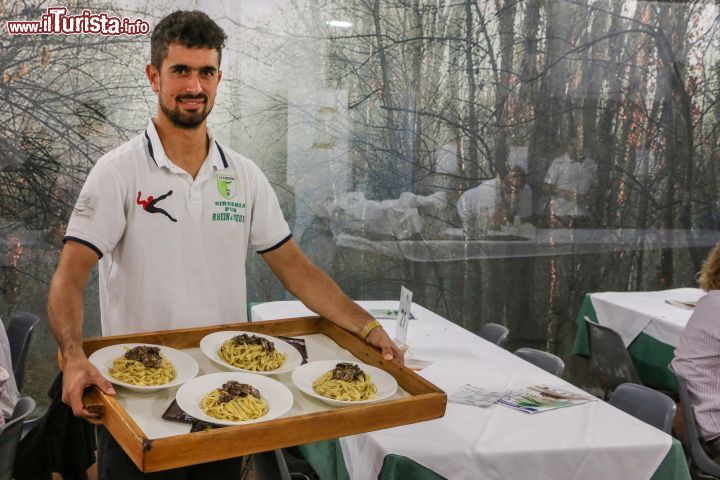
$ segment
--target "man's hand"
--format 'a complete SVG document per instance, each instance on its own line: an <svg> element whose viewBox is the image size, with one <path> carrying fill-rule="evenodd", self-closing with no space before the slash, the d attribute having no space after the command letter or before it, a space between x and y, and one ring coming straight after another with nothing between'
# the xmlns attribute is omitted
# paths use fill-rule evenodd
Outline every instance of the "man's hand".
<svg viewBox="0 0 720 480"><path fill-rule="evenodd" d="M388 361L394 361L402 365L404 364L404 352L398 348L394 341L390 338L385 330L381 328L374 328L367 337L366 341L377 348L381 349L383 358Z"/></svg>
<svg viewBox="0 0 720 480"><path fill-rule="evenodd" d="M96 425L102 424L99 417L86 409L82 401L83 394L85 389L93 385L97 385L103 393L110 395L115 395L115 391L111 383L103 377L101 374L84 356L71 359L64 359L63 372L63 386L62 401L66 404L71 407L75 416L81 417Z"/></svg>

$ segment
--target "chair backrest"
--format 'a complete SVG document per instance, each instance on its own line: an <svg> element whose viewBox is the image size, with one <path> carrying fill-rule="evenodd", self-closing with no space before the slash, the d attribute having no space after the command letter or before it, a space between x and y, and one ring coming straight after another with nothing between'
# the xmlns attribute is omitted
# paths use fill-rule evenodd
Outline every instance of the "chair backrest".
<svg viewBox="0 0 720 480"><path fill-rule="evenodd" d="M262 452L254 454L252 456L255 477L270 480L289 480L292 478L281 450L277 450Z"/></svg>
<svg viewBox="0 0 720 480"><path fill-rule="evenodd" d="M564 371L565 364L561 358L551 353L531 348L520 348L513 353L518 356L538 367L556 376L560 377Z"/></svg>
<svg viewBox="0 0 720 480"><path fill-rule="evenodd" d="M10 319L7 330L7 335L10 347L13 371L18 390L22 389L28 351L34 328L40 321L39 317L33 314L25 312L17 312Z"/></svg>
<svg viewBox="0 0 720 480"><path fill-rule="evenodd" d="M620 385L614 390L610 399L609 403L619 409L671 435L673 423L677 407L675 403L669 396L645 386L631 383L625 383Z"/></svg>
<svg viewBox="0 0 720 480"><path fill-rule="evenodd" d="M0 430L0 480L11 480L13 471L16 450L21 433L24 419L34 411L35 407L35 401L30 397L22 397L18 401L9 420Z"/></svg>
<svg viewBox="0 0 720 480"><path fill-rule="evenodd" d="M686 451L690 451L690 455L695 466L705 473L716 477L720 477L720 466L716 462L712 460L703 447L703 441L695 416L693 407L690 400L685 380L676 372L671 367L670 369L676 377L678 385L678 391L683 411L686 446Z"/></svg>
<svg viewBox="0 0 720 480"><path fill-rule="evenodd" d="M505 326L494 323L487 323L482 326L479 332L479 336L486 340L499 346L503 348L507 342L509 331Z"/></svg>
<svg viewBox="0 0 720 480"><path fill-rule="evenodd" d="M604 389L607 393L613 390L622 383L633 383L642 384L633 362L619 334L610 328L598 324L592 321L586 315L585 322L587 328L590 352L590 361L591 369Z"/></svg>

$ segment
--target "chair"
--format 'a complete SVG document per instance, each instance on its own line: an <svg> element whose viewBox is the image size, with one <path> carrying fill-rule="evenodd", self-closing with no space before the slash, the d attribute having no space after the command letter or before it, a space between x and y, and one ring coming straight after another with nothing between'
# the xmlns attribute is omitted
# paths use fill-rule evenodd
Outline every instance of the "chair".
<svg viewBox="0 0 720 480"><path fill-rule="evenodd" d="M35 408L35 401L30 397L22 397L18 401L9 420L0 430L0 480L10 480L12 477L17 446L21 433L23 424L23 420L31 414Z"/></svg>
<svg viewBox="0 0 720 480"><path fill-rule="evenodd" d="M7 330L7 335L10 347L11 357L14 377L19 391L21 391L24 377L27 355L34 328L40 321L39 317L33 314L25 312L17 312L10 319Z"/></svg>
<svg viewBox="0 0 720 480"><path fill-rule="evenodd" d="M289 472L281 450L277 449L272 451L261 452L252 455L253 466L255 475L259 478L271 480L290 480L291 476Z"/></svg>
<svg viewBox="0 0 720 480"><path fill-rule="evenodd" d="M633 362L619 334L610 328L598 324L592 321L586 315L585 322L587 328L590 354L590 367L596 375L605 393L605 399L619 384L630 383L642 384Z"/></svg>
<svg viewBox="0 0 720 480"><path fill-rule="evenodd" d="M611 405L666 433L671 434L675 415L677 408L675 402L668 396L660 392L641 385L630 383L625 383L618 386L613 392L609 401Z"/></svg>
<svg viewBox="0 0 720 480"><path fill-rule="evenodd" d="M670 367L677 380L680 400L683 409L686 449L689 453L690 459L689 463L699 470L704 475L700 478L720 478L720 465L713 460L704 449L703 445L704 441L701 436L692 405L689 396L685 380Z"/></svg>
<svg viewBox="0 0 720 480"><path fill-rule="evenodd" d="M488 341L502 348L503 348L507 342L509 331L506 327L495 323L487 323L482 326L479 332L479 336Z"/></svg>
<svg viewBox="0 0 720 480"><path fill-rule="evenodd" d="M565 365L563 360L559 357L551 353L531 348L520 348L514 352L517 356L534 365L556 376L561 377L563 373Z"/></svg>
<svg viewBox="0 0 720 480"><path fill-rule="evenodd" d="M262 301L255 301L251 302L247 302L247 319L248 323L253 321L252 316L252 308L257 305L264 303L266 303Z"/></svg>

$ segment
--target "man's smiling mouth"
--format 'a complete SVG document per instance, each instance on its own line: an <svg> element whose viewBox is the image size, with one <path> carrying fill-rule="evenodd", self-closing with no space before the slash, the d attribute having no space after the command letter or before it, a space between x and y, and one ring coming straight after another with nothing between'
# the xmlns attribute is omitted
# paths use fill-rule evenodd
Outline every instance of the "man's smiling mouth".
<svg viewBox="0 0 720 480"><path fill-rule="evenodd" d="M199 109L207 102L207 98L178 98L178 103L182 104L186 109Z"/></svg>

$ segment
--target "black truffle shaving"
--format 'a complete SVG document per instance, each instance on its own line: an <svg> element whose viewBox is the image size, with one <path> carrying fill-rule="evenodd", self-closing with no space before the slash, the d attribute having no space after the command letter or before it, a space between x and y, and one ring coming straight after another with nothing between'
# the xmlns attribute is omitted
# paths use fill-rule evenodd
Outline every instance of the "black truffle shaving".
<svg viewBox="0 0 720 480"><path fill-rule="evenodd" d="M128 350L125 354L125 358L141 362L147 368L158 368L162 366L162 358L160 355L160 347L144 346L138 346Z"/></svg>
<svg viewBox="0 0 720 480"><path fill-rule="evenodd" d="M237 345L244 344L256 345L260 345L266 353L270 353L274 352L275 348L274 343L264 338L253 335L242 334L237 336L233 337L232 341Z"/></svg>
<svg viewBox="0 0 720 480"><path fill-rule="evenodd" d="M219 401L221 403L226 403L231 401L238 397L242 398L251 395L261 400L261 397L259 391L250 385L240 383L236 381L229 381L224 384L217 390L220 392Z"/></svg>
<svg viewBox="0 0 720 480"><path fill-rule="evenodd" d="M365 373L355 364L342 362L344 363L338 363L335 368L332 372L332 378L335 380L345 381L348 382L357 381L360 377L364 377Z"/></svg>

